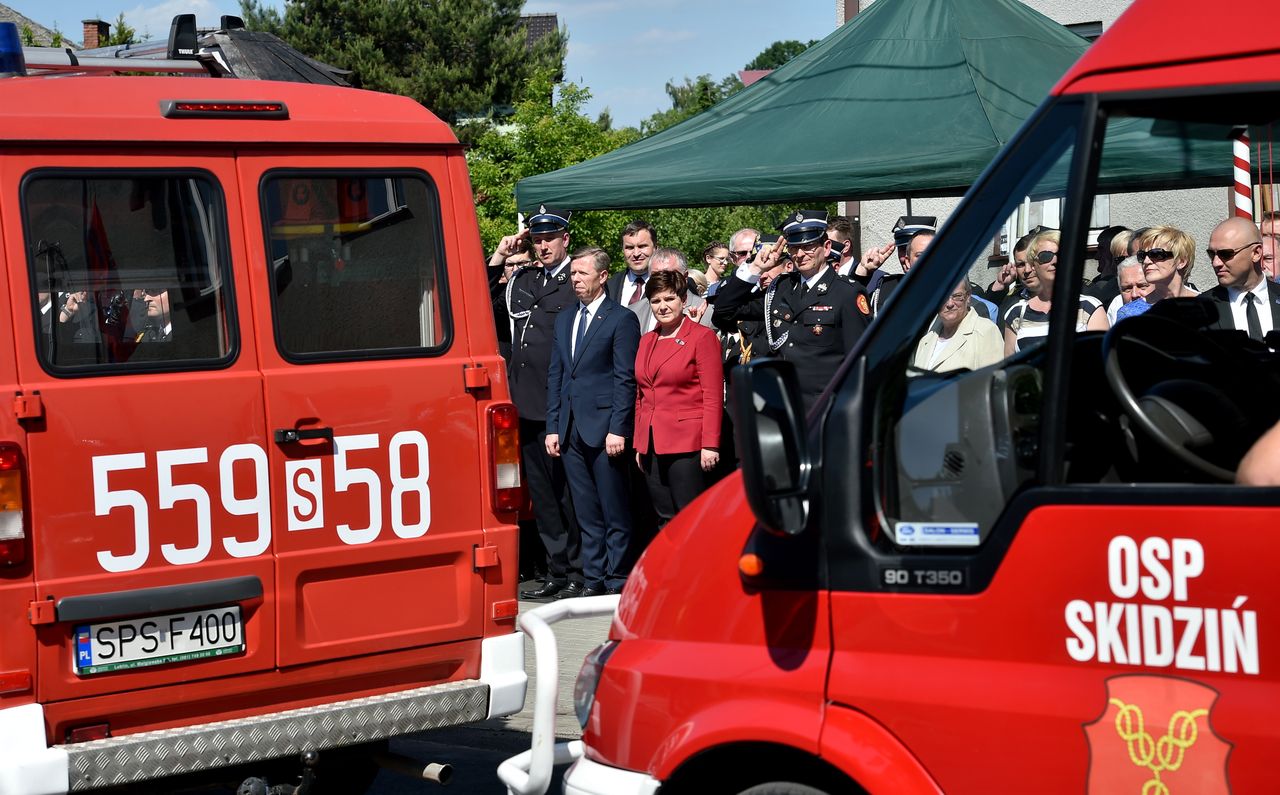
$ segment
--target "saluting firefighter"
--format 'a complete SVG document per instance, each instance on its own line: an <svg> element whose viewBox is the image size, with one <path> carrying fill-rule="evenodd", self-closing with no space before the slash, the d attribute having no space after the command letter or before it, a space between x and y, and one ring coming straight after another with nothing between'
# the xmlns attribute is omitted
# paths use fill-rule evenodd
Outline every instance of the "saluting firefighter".
<svg viewBox="0 0 1280 795"><path fill-rule="evenodd" d="M733 331L737 321L763 320L768 351L752 355L777 355L795 364L806 411L814 404L844 358L865 330L871 311L867 295L861 287L838 276L828 262L831 244L826 236L827 212L804 209L794 214L779 228L795 271L778 275L763 294L752 294L761 274L775 268L784 254L780 245L765 246L753 260L740 266L718 293L714 319L722 330Z"/></svg>
<svg viewBox="0 0 1280 795"><path fill-rule="evenodd" d="M508 361L509 387L520 418L519 426L523 470L527 481L539 537L547 558L545 582L537 589L524 594L533 598L550 598L572 589L574 595L582 590L579 530L574 515L561 459L548 457L545 449L548 371L553 349L555 320L562 311L576 306L577 300L569 279L569 212L543 206L529 218L529 229L503 238L488 263L489 284L495 302L503 302L511 321L511 353ZM527 244L534 258L527 266L513 271L502 285L505 262ZM522 539L522 563L537 559L529 551L528 539Z"/></svg>
<svg viewBox="0 0 1280 795"><path fill-rule="evenodd" d="M900 216L893 229L893 243L868 250L851 273L851 280L863 286L869 295L873 317L877 315L893 291L919 258L936 234L937 220L935 216ZM886 273L879 268L896 251L902 273Z"/></svg>

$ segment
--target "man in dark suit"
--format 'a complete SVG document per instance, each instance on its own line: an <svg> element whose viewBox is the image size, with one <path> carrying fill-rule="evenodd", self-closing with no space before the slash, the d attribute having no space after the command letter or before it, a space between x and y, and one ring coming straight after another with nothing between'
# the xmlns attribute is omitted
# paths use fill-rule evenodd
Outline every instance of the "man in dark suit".
<svg viewBox="0 0 1280 795"><path fill-rule="evenodd" d="M528 486L540 545L522 533L522 565L528 574L534 555L546 558L546 580L541 586L522 594L531 598L549 598L568 588L581 592L580 544L566 477L561 462L546 455L547 373L551 358L555 319L576 302L568 275L569 211L541 207L530 217L527 231L503 238L487 265L492 298L503 305L512 325L508 375L512 397L519 413L522 466ZM523 248L529 248L535 259L526 267L512 271L503 284L504 265Z"/></svg>
<svg viewBox="0 0 1280 795"><path fill-rule="evenodd" d="M1212 327L1245 331L1253 339L1262 340L1268 331L1280 328L1280 285L1264 277L1262 262L1262 241L1257 227L1248 218L1232 217L1218 224L1211 234L1207 251L1219 285L1199 297L1213 304L1217 317Z"/></svg>
<svg viewBox="0 0 1280 795"><path fill-rule="evenodd" d="M805 411L813 406L845 356L864 332L872 312L867 295L859 284L839 277L827 261L831 244L826 235L827 213L808 209L797 213L782 226L786 247L796 270L776 277L762 297L752 292L762 273L775 267L782 253L776 245L764 248L749 264L742 266L718 293L714 321L726 334L735 331L737 320L763 320L770 352L795 364Z"/></svg>
<svg viewBox="0 0 1280 795"><path fill-rule="evenodd" d="M620 235L620 245L626 270L609 278L605 291L608 298L624 305L630 305L643 301L644 284L649 274L649 260L657 247L657 230L645 220L634 220L625 227Z"/></svg>
<svg viewBox="0 0 1280 795"><path fill-rule="evenodd" d="M621 592L626 577L625 560L632 530L626 458L622 455L633 432L636 395L635 364L640 334L637 316L604 294L610 261L607 253L597 247L575 251L570 263L570 278L577 300L572 312L562 312L555 325L555 343L548 373L546 454L563 459L581 531L583 576L587 587L580 594L587 596ZM562 591L558 598L579 595Z"/></svg>

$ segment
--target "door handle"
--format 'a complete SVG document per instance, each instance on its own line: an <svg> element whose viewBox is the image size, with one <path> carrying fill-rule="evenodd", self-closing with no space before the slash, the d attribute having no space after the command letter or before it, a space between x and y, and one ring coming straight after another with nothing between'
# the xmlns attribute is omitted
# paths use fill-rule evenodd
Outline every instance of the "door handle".
<svg viewBox="0 0 1280 795"><path fill-rule="evenodd" d="M328 427L311 429L275 429L274 434L274 440L276 444L285 444L294 443L305 440L322 439L332 443L334 439L333 429Z"/></svg>

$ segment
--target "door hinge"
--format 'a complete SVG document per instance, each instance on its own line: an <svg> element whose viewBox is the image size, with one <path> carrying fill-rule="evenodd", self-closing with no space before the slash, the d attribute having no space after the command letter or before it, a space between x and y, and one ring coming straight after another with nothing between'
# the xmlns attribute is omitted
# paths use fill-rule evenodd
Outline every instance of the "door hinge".
<svg viewBox="0 0 1280 795"><path fill-rule="evenodd" d="M21 392L15 393L13 408L15 417L20 420L44 418L44 410L41 393L37 390L29 394Z"/></svg>
<svg viewBox="0 0 1280 795"><path fill-rule="evenodd" d="M56 612L56 603L52 600L30 601L29 612L29 617L31 625L43 625L56 623L57 619Z"/></svg>
<svg viewBox="0 0 1280 795"><path fill-rule="evenodd" d="M487 368L482 364L463 364L464 389L468 392L481 390L490 388L490 381Z"/></svg>
<svg viewBox="0 0 1280 795"><path fill-rule="evenodd" d="M500 562L499 560L498 547L490 545L485 546L475 545L473 548L473 569L477 570L491 567L498 566Z"/></svg>

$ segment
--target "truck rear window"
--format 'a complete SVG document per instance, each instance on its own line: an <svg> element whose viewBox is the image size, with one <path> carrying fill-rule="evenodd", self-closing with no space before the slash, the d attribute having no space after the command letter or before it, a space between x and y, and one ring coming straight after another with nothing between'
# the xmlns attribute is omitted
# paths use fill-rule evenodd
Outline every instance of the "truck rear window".
<svg viewBox="0 0 1280 795"><path fill-rule="evenodd" d="M272 171L263 179L262 190L277 343L283 356L295 360L330 360L422 355L447 347L448 329L438 200L428 177L420 172L304 172Z"/></svg>
<svg viewBox="0 0 1280 795"><path fill-rule="evenodd" d="M71 174L64 171L37 172L25 180L22 194L38 354L49 372L67 374L179 368L229 362L235 343L227 275L225 211L219 188L207 174Z"/></svg>

